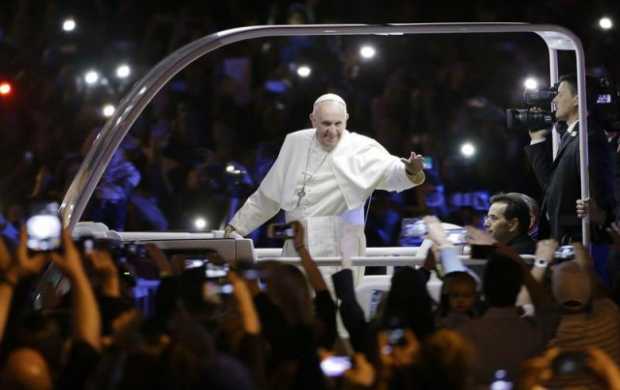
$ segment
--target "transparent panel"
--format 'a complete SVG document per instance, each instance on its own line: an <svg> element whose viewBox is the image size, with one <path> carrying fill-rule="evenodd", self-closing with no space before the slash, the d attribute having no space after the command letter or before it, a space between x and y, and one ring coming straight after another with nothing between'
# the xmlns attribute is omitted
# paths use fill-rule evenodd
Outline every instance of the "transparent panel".
<svg viewBox="0 0 620 390"><path fill-rule="evenodd" d="M192 64L163 88L136 122L113 159L81 219L103 221L112 229L128 231L202 231L221 228L259 184L271 165L286 134L310 126L308 118L314 99L327 91L338 93L347 101L350 116L348 128L376 139L394 155L407 156L413 151L427 155L427 184L397 195L375 191L367 224L368 246L394 245L399 239L402 219L433 213L455 224L480 223L487 206L489 195L501 191L521 191L538 198L538 187L521 150L529 139L527 131L506 129L505 108L523 108L524 81L533 76L541 87L548 84L548 53L544 42L535 34L500 34L440 35L292 37L255 39L230 45L211 53ZM269 245L261 230L255 234L256 246Z"/></svg>

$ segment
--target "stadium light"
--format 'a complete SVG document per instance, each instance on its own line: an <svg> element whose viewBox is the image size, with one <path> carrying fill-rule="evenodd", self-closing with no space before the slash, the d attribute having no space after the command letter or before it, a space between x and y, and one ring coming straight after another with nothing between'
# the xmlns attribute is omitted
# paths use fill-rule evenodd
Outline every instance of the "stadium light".
<svg viewBox="0 0 620 390"><path fill-rule="evenodd" d="M369 45L365 45L361 47L359 52L361 57L364 59L370 59L374 58L376 54L376 50L373 46Z"/></svg>
<svg viewBox="0 0 620 390"><path fill-rule="evenodd" d="M13 89L11 83L10 83L6 81L2 81L4 82L0 82L0 96L7 96L11 95Z"/></svg>
<svg viewBox="0 0 620 390"><path fill-rule="evenodd" d="M526 89L530 90L534 90L538 89L538 81L533 77L529 77L525 79L523 84L525 88Z"/></svg>
<svg viewBox="0 0 620 390"><path fill-rule="evenodd" d="M131 69L129 65L125 64L120 64L116 69L116 77L120 79L124 79L130 76L131 72Z"/></svg>
<svg viewBox="0 0 620 390"><path fill-rule="evenodd" d="M194 227L198 230L204 230L207 226L207 220L203 217L196 217L194 220Z"/></svg>
<svg viewBox="0 0 620 390"><path fill-rule="evenodd" d="M599 20L599 27L604 30L609 30L613 28L613 22L611 18L604 16L606 17L601 17Z"/></svg>
<svg viewBox="0 0 620 390"><path fill-rule="evenodd" d="M474 144L470 142L464 142L461 146L460 151L464 158L472 158L476 153L476 148Z"/></svg>
<svg viewBox="0 0 620 390"><path fill-rule="evenodd" d="M102 109L102 115L107 118L111 117L114 114L115 110L115 106L111 104L105 104Z"/></svg>
<svg viewBox="0 0 620 390"><path fill-rule="evenodd" d="M312 69L307 65L302 65L297 68L297 72L298 76L302 78L306 78L309 77L312 71Z"/></svg>
<svg viewBox="0 0 620 390"><path fill-rule="evenodd" d="M98 82L100 78L100 73L95 70L90 70L85 73L84 77L84 81L89 85L93 85L97 83Z"/></svg>
<svg viewBox="0 0 620 390"><path fill-rule="evenodd" d="M77 25L75 19L71 18L67 18L63 21L62 25L62 29L63 31L68 33L72 32L76 29Z"/></svg>

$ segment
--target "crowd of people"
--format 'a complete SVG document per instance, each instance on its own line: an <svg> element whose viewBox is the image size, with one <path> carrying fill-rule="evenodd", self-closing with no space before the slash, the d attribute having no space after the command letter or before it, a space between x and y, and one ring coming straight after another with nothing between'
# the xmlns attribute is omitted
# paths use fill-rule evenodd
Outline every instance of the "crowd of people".
<svg viewBox="0 0 620 390"><path fill-rule="evenodd" d="M556 240L540 240L536 245L534 266L526 264L513 248L494 239L491 234L469 226L469 245L488 248L481 274L462 264L457 251L436 216L423 219L433 246L422 267L398 267L375 313L368 319L356 296L352 269L344 268L326 280L305 245L303 224L293 223L295 247L301 258L301 267L272 260L252 263L227 261L211 252L208 262L197 265L185 255L166 253L153 244L147 245L140 272L160 281L150 310L137 309L127 271L137 269L137 263L122 261L111 242L100 240L90 248L63 231L62 251L34 252L27 249L27 232L23 229L16 249L0 241L0 386L4 389L194 389L205 388L230 389L523 389L558 388L620 389L620 317L617 300L597 277L590 255L579 243L574 243L574 258L558 258ZM61 272L70 289L46 286L39 276L51 264ZM439 302L431 299L426 285L433 272L444 279ZM614 224L613 235L620 251L620 227ZM337 316L341 317L344 330L339 330Z"/></svg>

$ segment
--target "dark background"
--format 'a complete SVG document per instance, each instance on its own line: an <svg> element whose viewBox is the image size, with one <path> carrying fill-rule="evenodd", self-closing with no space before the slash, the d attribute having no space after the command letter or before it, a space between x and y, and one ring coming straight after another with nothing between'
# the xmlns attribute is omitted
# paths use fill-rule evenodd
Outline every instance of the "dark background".
<svg viewBox="0 0 620 390"><path fill-rule="evenodd" d="M377 138L392 154L407 156L412 149L433 159L427 185L400 195L375 194L369 220L369 245L391 244L397 239L400 219L432 212L456 223L478 223L486 207L486 196L501 191L520 191L539 198L541 194L521 148L530 140L526 133L505 129L504 109L522 106L523 80L534 76L544 85L549 76L546 46L535 35L523 34L376 37L372 36L274 38L246 41L219 50L191 65L162 90L137 122L123 146L123 155L142 175L139 186L126 192L129 199L126 230L192 229L195 215L204 215L210 228L217 228L236 207L230 200L243 200L260 182L286 133L309 126L307 117L314 99L326 91L338 93L348 102L350 116L349 129ZM24 213L23 202L30 198L61 198L94 137L105 121L101 106L118 102L136 80L174 50L200 37L228 28L262 24L314 23L516 22L556 24L569 28L581 38L586 52L588 73L616 80L620 66L617 57L617 28L605 31L597 25L603 15L616 20L620 5L618 1L534 1L508 2L478 1L309 1L298 3L287 1L21 1L3 1L0 5L0 81L12 83L12 94L0 97L0 191L0 207L9 220L19 222ZM560 59L560 73L574 71L574 56L564 53ZM358 56L361 44L373 44L378 54L367 61ZM83 73L96 68L102 77L96 86L86 86ZM113 73L120 62L132 66L130 78L118 80ZM459 153L464 141L473 142L478 152L468 160ZM77 29L69 34L61 30L62 20L71 16L77 21ZM302 64L312 68L309 78L300 78L295 71ZM227 176L225 167L232 163L242 174Z"/></svg>

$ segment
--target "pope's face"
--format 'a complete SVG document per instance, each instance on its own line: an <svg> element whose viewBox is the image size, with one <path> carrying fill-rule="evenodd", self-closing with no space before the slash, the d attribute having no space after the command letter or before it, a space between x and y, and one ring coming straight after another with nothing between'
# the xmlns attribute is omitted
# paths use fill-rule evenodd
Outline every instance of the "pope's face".
<svg viewBox="0 0 620 390"><path fill-rule="evenodd" d="M316 130L317 139L320 145L326 150L332 150L338 143L346 126L348 115L345 108L342 104L335 101L324 101L315 106L313 113L309 114L313 126Z"/></svg>

